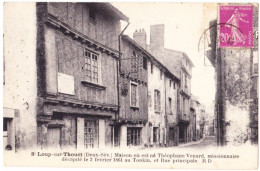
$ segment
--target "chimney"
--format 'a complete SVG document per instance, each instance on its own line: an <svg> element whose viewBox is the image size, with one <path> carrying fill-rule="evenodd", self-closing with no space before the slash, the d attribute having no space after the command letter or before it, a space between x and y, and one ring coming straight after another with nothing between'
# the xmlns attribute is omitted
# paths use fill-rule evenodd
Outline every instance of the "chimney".
<svg viewBox="0 0 260 171"><path fill-rule="evenodd" d="M163 48L164 46L164 31L165 27L164 24L160 24L156 25L151 25L150 28L150 44L151 48Z"/></svg>
<svg viewBox="0 0 260 171"><path fill-rule="evenodd" d="M145 49L146 49L146 39L147 39L145 30L143 29L138 30L140 31L136 30L133 34L133 38L135 42L139 44L139 45Z"/></svg>

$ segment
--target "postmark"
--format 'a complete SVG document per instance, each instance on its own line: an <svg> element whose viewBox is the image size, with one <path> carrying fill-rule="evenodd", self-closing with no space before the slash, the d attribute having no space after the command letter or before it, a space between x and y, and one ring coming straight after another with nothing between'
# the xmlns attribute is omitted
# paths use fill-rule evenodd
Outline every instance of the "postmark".
<svg viewBox="0 0 260 171"><path fill-rule="evenodd" d="M245 5L220 5L219 8L219 35L218 33L219 39L219 47L222 48L232 47L243 48L249 48L253 47L254 42L253 35L253 6Z"/></svg>

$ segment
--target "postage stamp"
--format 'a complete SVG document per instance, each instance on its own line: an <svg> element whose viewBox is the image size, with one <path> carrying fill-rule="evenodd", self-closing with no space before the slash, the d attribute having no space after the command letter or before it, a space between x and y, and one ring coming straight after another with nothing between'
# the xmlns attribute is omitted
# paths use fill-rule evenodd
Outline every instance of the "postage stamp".
<svg viewBox="0 0 260 171"><path fill-rule="evenodd" d="M253 47L253 6L239 6L227 5L223 5L219 7L219 26L220 24L219 31L219 46L220 48L231 47Z"/></svg>

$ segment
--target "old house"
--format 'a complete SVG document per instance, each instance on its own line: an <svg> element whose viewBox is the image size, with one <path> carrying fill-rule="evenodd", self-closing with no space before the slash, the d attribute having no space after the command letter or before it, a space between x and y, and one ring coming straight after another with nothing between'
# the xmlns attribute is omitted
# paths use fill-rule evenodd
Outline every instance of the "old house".
<svg viewBox="0 0 260 171"><path fill-rule="evenodd" d="M115 133L116 137L115 139L121 147L128 146L153 146L166 145L166 139L168 138L167 131L170 127L176 125L177 115L177 87L180 81L176 77L153 56L149 52L144 49L146 45L146 34L144 30L134 32L134 40L124 34L122 37L122 45L121 43L122 50L120 72L120 110L117 129ZM173 135L169 138L172 139L172 144L177 144L177 138ZM170 121L168 123L166 119Z"/></svg>
<svg viewBox="0 0 260 171"><path fill-rule="evenodd" d="M149 54L140 46L133 40L128 36L122 34L121 41L121 52L120 79L120 87L119 91L120 99L120 110L118 118L115 129L115 145L120 145L120 147L131 146L142 146L148 143L147 140L147 130L145 129L145 125L148 120L148 106L147 102L148 94L148 84L147 86L148 78L148 71L147 66L149 58Z"/></svg>
<svg viewBox="0 0 260 171"><path fill-rule="evenodd" d="M38 33L37 61L39 65L38 81L39 85L38 100L37 129L39 146L48 146L96 148L101 148L112 145L113 141L113 127L110 120L115 120L118 109L117 87L118 37L120 33L120 20L128 20L128 18L115 8L108 3L37 3ZM45 63L47 65L40 65L41 63Z"/></svg>
<svg viewBox="0 0 260 171"><path fill-rule="evenodd" d="M181 83L180 97L181 111L181 115L179 115L179 119L180 135L180 142L184 142L191 141L191 138L192 128L190 124L190 105L191 85L191 81L192 73L191 73L193 65L192 63L186 54L184 54L182 59L181 76Z"/></svg>
<svg viewBox="0 0 260 171"><path fill-rule="evenodd" d="M192 95L191 94L190 105L190 117L191 131L192 129L191 136L191 140L196 141L196 131L197 127L196 123L197 121L196 104L197 106L196 101L196 97Z"/></svg>
<svg viewBox="0 0 260 171"><path fill-rule="evenodd" d="M20 122L12 133L12 137L10 141L17 138L17 146L31 147L37 145L41 148L49 147L74 148L103 148L106 146L111 146L113 142L113 120L115 120L118 112L117 83L118 74L117 69L119 52L118 51L118 37L121 31L120 24L120 20L127 20L129 19L109 3L42 3L38 2L34 3L22 4L13 4L11 3L6 6L6 11L14 11L15 16L9 15L8 23L5 23L6 34L5 41L9 45L5 47L8 52L11 44L16 47L19 47L16 52L9 53L5 53L5 88L4 93L6 106L6 116L7 130L13 123L10 119L17 117ZM9 34L8 30L13 30L11 29L21 23L21 29L15 33L19 39ZM17 99L17 105L12 105L16 103L13 99ZM26 23L31 23L29 28ZM14 63L17 68L12 67ZM15 76L14 73L20 73ZM30 7L30 10L25 10Z"/></svg>
<svg viewBox="0 0 260 171"><path fill-rule="evenodd" d="M180 143L187 142L190 135L192 131L190 125L189 127L190 121L190 104L191 86L192 68L194 66L192 62L186 54L182 52L170 49L164 48L164 32L165 26L161 24L159 25L152 25L150 28L150 44L147 48L165 67L169 68L170 72L174 75L181 81L178 87L177 96L178 100L177 101L177 110L178 120L177 118L178 126L178 137Z"/></svg>
<svg viewBox="0 0 260 171"><path fill-rule="evenodd" d="M165 116L166 118L165 111L165 88L164 84L165 74L166 71L163 66L158 64L158 62L154 61L149 61L148 64L148 113L149 127L148 129L150 133L150 135L149 139L150 145L154 146L165 145L166 143L166 129Z"/></svg>
<svg viewBox="0 0 260 171"><path fill-rule="evenodd" d="M179 103L178 96L178 92L180 85L180 79L179 79L173 74L169 71L165 73L164 85L165 87L165 114L166 120L165 118L166 126L166 142L167 146L174 146L178 145L179 141L178 130L179 132L178 123L178 107Z"/></svg>
<svg viewBox="0 0 260 171"><path fill-rule="evenodd" d="M133 35L133 39L142 47L152 54L151 60L148 60L148 123L147 127L149 136L149 143L151 146L162 145L172 146L178 144L179 137L177 116L179 103L178 96L180 85L180 77L177 76L178 74L175 67L169 66L169 61L167 63L166 59L169 55L164 52L158 51L152 51L151 47L158 49L162 49L164 42L164 30L162 29L157 31L157 26L155 30L151 26L150 45L146 44L146 33L143 29L138 31L135 31ZM170 63L176 63L175 61L171 61Z"/></svg>

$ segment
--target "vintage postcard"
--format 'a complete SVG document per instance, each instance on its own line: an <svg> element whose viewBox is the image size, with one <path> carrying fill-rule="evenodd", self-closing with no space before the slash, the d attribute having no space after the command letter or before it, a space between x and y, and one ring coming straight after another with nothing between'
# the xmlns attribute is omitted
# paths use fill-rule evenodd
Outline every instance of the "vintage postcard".
<svg viewBox="0 0 260 171"><path fill-rule="evenodd" d="M258 3L214 3L148 2L3 2L4 14L3 30L4 36L3 67L3 144L4 166L49 167L156 168L181 169L258 169L258 12L259 8Z"/></svg>

